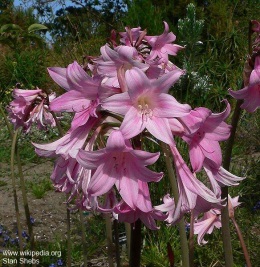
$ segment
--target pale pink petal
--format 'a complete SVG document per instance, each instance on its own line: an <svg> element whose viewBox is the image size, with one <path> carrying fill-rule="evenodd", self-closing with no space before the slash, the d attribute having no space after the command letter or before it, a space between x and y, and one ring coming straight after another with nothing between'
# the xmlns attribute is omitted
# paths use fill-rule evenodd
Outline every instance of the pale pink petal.
<svg viewBox="0 0 260 267"><path fill-rule="evenodd" d="M103 163L106 158L104 154L105 150L106 149L102 149L97 151L86 151L82 149L80 149L78 153L76 158L80 165L88 169L94 169L98 168L99 165Z"/></svg>
<svg viewBox="0 0 260 267"><path fill-rule="evenodd" d="M129 139L137 135L143 131L146 126L146 123L144 123L140 115L135 107L131 107L127 113L126 114L122 123L120 127L120 131L121 131L125 139Z"/></svg>
<svg viewBox="0 0 260 267"><path fill-rule="evenodd" d="M66 68L56 67L50 67L52 68L48 68L48 70L49 74L54 81L61 87L68 91L72 89L69 84L67 80L66 73Z"/></svg>
<svg viewBox="0 0 260 267"><path fill-rule="evenodd" d="M126 147L125 140L121 132L122 131L116 130L111 132L107 141L106 150L106 151L110 153L115 151L121 151L125 150Z"/></svg>
<svg viewBox="0 0 260 267"><path fill-rule="evenodd" d="M124 115L128 112L132 105L128 92L124 92L126 93L116 94L108 98L102 102L102 108L106 109L110 111Z"/></svg>
<svg viewBox="0 0 260 267"><path fill-rule="evenodd" d="M154 83L154 90L158 93L168 93L169 89L179 80L181 75L185 74L185 71L182 70L178 68L177 68L173 70L164 75L157 79Z"/></svg>
<svg viewBox="0 0 260 267"><path fill-rule="evenodd" d="M190 160L192 167L193 171L196 172L200 171L203 165L204 159L205 159L205 155L203 154L201 149L200 148L197 143L193 142L190 146L189 152Z"/></svg>
<svg viewBox="0 0 260 267"><path fill-rule="evenodd" d="M55 112L61 112L65 111L70 112L79 112L87 108L90 104L90 100L86 99L84 95L83 96L81 92L74 91L76 90L72 90L68 92L53 100L50 104L50 109Z"/></svg>
<svg viewBox="0 0 260 267"><path fill-rule="evenodd" d="M120 174L117 173L113 167L113 161L109 162L111 163L102 164L100 165L91 178L90 183L88 189L88 193L92 196L99 196L104 194L108 192L113 186L115 184L117 179L119 178Z"/></svg>
<svg viewBox="0 0 260 267"><path fill-rule="evenodd" d="M153 111L154 116L165 118L180 117L182 117L188 115L191 109L191 107L187 104L182 104L180 103L172 96L171 95L162 93L162 94L159 95L157 100L156 103L157 104Z"/></svg>
<svg viewBox="0 0 260 267"><path fill-rule="evenodd" d="M128 170L126 169L124 173L122 172L120 176L116 182L116 186L120 194L125 202L133 209L135 209L135 204L137 200L138 196L138 183L137 179L131 179L129 176Z"/></svg>
<svg viewBox="0 0 260 267"><path fill-rule="evenodd" d="M160 155L160 152L155 153L151 153L146 151L138 150L135 149L135 150L130 151L130 155L131 153L134 157L138 158L138 161L141 162L145 166L154 164L156 162Z"/></svg>
<svg viewBox="0 0 260 267"><path fill-rule="evenodd" d="M158 118L154 116L153 118L148 120L146 124L146 127L147 129L153 136L169 145L174 145L173 135L172 134L168 120L163 118Z"/></svg>
<svg viewBox="0 0 260 267"><path fill-rule="evenodd" d="M151 88L151 85L149 80L145 74L144 73L144 72L139 69L135 67L131 69L126 71L125 77L128 88L128 92L130 97L132 101L134 101L144 92L145 92Z"/></svg>

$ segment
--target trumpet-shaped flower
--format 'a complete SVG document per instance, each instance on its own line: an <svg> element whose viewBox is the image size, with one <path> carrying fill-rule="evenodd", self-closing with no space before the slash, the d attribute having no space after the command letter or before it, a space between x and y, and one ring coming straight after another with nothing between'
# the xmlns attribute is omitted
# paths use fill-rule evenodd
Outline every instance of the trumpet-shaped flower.
<svg viewBox="0 0 260 267"><path fill-rule="evenodd" d="M171 43L175 41L176 37L172 32L169 32L169 28L168 24L164 21L164 33L159 36L145 36L145 40L151 45L152 49L150 54L147 59L151 60L157 58L155 57L161 58L165 61L163 62L168 62L168 54L173 55L175 56L179 50L183 49L183 47Z"/></svg>
<svg viewBox="0 0 260 267"><path fill-rule="evenodd" d="M170 125L167 119L170 118L186 116L190 111L190 106L186 104L181 104L173 97L167 93L169 89L179 78L184 73L178 69L167 74L154 81L149 80L145 74L140 69L134 68L127 71L125 77L128 91L124 93L111 96L102 103L103 108L120 114L125 116L120 129L123 134L125 139L129 139L141 133L145 128L153 135L160 140L169 144L173 144L173 140Z"/></svg>
<svg viewBox="0 0 260 267"><path fill-rule="evenodd" d="M216 226L218 229L222 227L221 220L221 210L216 208L213 208L203 214L203 216L194 223L194 234L198 234L198 243L199 245L208 243L204 239L205 234L211 234ZM241 204L238 200L239 196L233 198L232 199L230 195L228 195L228 201L229 215L230 219L234 214L234 209Z"/></svg>
<svg viewBox="0 0 260 267"><path fill-rule="evenodd" d="M145 166L153 164L159 157L159 153L151 153L139 150L135 150L126 143L120 131L113 131L108 138L106 148L97 151L89 152L82 150L78 153L77 160L84 168L95 170L90 182L88 189L88 193L93 196L99 196L109 191L113 186L115 184L124 201L133 209L135 208L138 197L138 179L145 182L158 181L162 178L163 174L154 172L146 168Z"/></svg>
<svg viewBox="0 0 260 267"><path fill-rule="evenodd" d="M242 89L237 91L229 90L230 95L236 99L243 99L244 101L240 108L242 108L249 112L253 112L260 107L260 56L255 57L255 64L254 69L251 73L248 86L247 86Z"/></svg>
<svg viewBox="0 0 260 267"><path fill-rule="evenodd" d="M230 134L230 128L232 127L225 123L224 121L228 116L230 112L230 106L226 100L227 108L221 113L213 114L209 109L200 107L190 112L188 116L180 118L180 119L184 124L189 129L187 133L182 136L182 139L189 144L189 151L191 164L194 172L200 171L206 158L208 160L209 160L214 167L218 169L221 165L222 161L222 155L220 146L218 141L223 141L228 139Z"/></svg>
<svg viewBox="0 0 260 267"><path fill-rule="evenodd" d="M217 209L213 209L203 214L202 218L198 220L194 224L194 234L197 234L198 236L198 243L199 245L208 243L204 239L205 234L210 234L213 232L214 228L215 227L219 229L222 225L221 226L221 221L220 217L221 211Z"/></svg>
<svg viewBox="0 0 260 267"><path fill-rule="evenodd" d="M52 111L57 112L76 112L75 116L72 123L72 128L76 128L86 123L90 117L98 117L96 111L99 106L101 100L119 91L101 84L102 78L99 76L90 77L82 68L76 61L65 68L48 68L49 73L55 82L68 91L57 98L51 103L50 107Z"/></svg>
<svg viewBox="0 0 260 267"><path fill-rule="evenodd" d="M9 113L9 117L11 121L14 125L16 129L22 127L25 132L29 131L33 123L37 123L38 129L45 129L47 125L54 127L56 124L52 114L51 115L49 108L49 104L55 99L55 94L48 95L41 90L42 89L30 90L14 89L13 94L15 99L12 101L7 109Z"/></svg>

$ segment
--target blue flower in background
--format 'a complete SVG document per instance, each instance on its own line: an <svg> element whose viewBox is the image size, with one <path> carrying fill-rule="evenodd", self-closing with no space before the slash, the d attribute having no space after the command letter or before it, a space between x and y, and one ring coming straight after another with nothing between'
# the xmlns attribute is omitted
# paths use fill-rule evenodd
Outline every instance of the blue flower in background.
<svg viewBox="0 0 260 267"><path fill-rule="evenodd" d="M260 209L260 202L259 200L253 208L253 211L256 211Z"/></svg>
<svg viewBox="0 0 260 267"><path fill-rule="evenodd" d="M57 266L63 266L63 264L64 264L62 259L58 259L57 262Z"/></svg>
<svg viewBox="0 0 260 267"><path fill-rule="evenodd" d="M32 217L30 217L30 221L32 225L33 224L35 223L35 219Z"/></svg>

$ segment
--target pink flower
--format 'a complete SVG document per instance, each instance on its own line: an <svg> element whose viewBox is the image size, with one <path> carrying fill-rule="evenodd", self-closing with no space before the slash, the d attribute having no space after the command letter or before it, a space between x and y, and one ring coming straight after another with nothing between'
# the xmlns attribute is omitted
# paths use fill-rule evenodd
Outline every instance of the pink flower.
<svg viewBox="0 0 260 267"><path fill-rule="evenodd" d="M150 66L142 62L142 56L141 59L136 49L137 48L126 46L119 46L115 48L115 50L111 49L108 45L104 45L106 46L101 47L101 56L94 60L97 69L97 73L103 77L104 77L103 83L104 83L110 86L117 87L121 86L120 76L124 74L126 70L136 67L144 71L148 69ZM121 88L122 92L124 90Z"/></svg>
<svg viewBox="0 0 260 267"><path fill-rule="evenodd" d="M50 113L49 108L49 104L55 99L55 94L50 94L49 96L40 89L30 90L14 89L13 94L15 99L12 101L7 109L9 113L9 117L11 121L14 125L15 129L22 127L25 132L29 132L30 128L33 123L37 123L38 129L45 129L48 124L53 128L56 124L52 114Z"/></svg>
<svg viewBox="0 0 260 267"><path fill-rule="evenodd" d="M48 69L51 76L58 84L68 91L57 98L51 103L50 107L52 111L57 112L76 112L75 116L72 123L72 128L76 128L87 123L88 119L91 117L98 117L97 113L96 113L99 106L101 100L119 91L116 90L101 84L102 78L99 76L90 77L82 68L76 61L72 64L71 64L66 68L50 68Z"/></svg>
<svg viewBox="0 0 260 267"><path fill-rule="evenodd" d="M156 59L156 57L161 58L165 61L163 62L168 62L168 54L173 55L175 56L179 50L183 49L183 47L171 43L175 41L176 37L171 31L169 34L169 27L168 25L165 21L164 24L165 28L164 33L159 36L145 36L145 40L151 45L152 49L150 54L147 59L149 60Z"/></svg>
<svg viewBox="0 0 260 267"><path fill-rule="evenodd" d="M189 152L191 164L194 172L200 171L206 158L208 160L218 169L220 168L222 161L222 155L220 146L218 141L223 141L228 139L230 134L230 128L232 127L225 123L224 121L228 116L230 112L230 106L226 100L227 108L221 113L216 114L212 113L209 109L200 107L190 112L190 114L185 117L180 118L180 121L188 128L187 132L181 138L189 144Z"/></svg>
<svg viewBox="0 0 260 267"><path fill-rule="evenodd" d="M248 86L247 86L240 90L236 91L234 91L230 89L229 90L230 95L236 99L243 99L244 101L240 108L242 108L249 112L253 112L260 107L260 56L255 57L255 64L254 69L251 73Z"/></svg>
<svg viewBox="0 0 260 267"><path fill-rule="evenodd" d="M68 159L69 157L76 158L77 152L78 154L79 149L83 148L84 145L89 134L93 127L97 125L100 121L98 118L90 118L87 123L76 128L72 128L61 138L51 143L47 144L39 144L33 143L36 149L36 153L41 156L48 157L53 157L57 155L61 155L65 158L63 159Z"/></svg>
<svg viewBox="0 0 260 267"><path fill-rule="evenodd" d="M198 220L194 224L194 234L197 234L198 236L198 243L199 245L208 243L204 239L205 234L210 234L213 232L214 228L215 227L219 229L222 225L221 224L220 214L221 214L220 210L216 209L212 209L204 214L202 218Z"/></svg>
<svg viewBox="0 0 260 267"><path fill-rule="evenodd" d="M123 134L125 139L129 139L141 133L145 128L153 135L160 140L168 144L173 144L173 140L170 126L167 118L181 117L187 115L190 110L190 106L186 104L181 104L173 97L167 93L169 89L179 78L183 72L177 69L176 70L164 75L156 80L151 81L147 77L139 68L134 68L127 71L125 77L128 91L124 93L111 96L102 103L102 107L108 110L125 116L122 124L120 128Z"/></svg>
<svg viewBox="0 0 260 267"><path fill-rule="evenodd" d="M162 212L166 212L167 218L165 221L170 224L175 223L176 223L182 218L180 213L178 215L174 212L176 211L175 207L175 203L174 198L171 198L169 194L168 194L163 197L163 201L164 203L160 205L154 206L155 209Z"/></svg>
<svg viewBox="0 0 260 267"><path fill-rule="evenodd" d="M181 156L176 147L171 147L171 149L176 169L177 179L179 191L179 199L176 205L174 198L172 200L168 194L163 198L164 204L154 207L157 209L168 214L167 222L171 224L175 224L182 218L184 214L195 208L197 202L197 198L200 197L207 203L213 204L219 207L221 202L220 196L217 196L210 190L192 174L188 167Z"/></svg>
<svg viewBox="0 0 260 267"><path fill-rule="evenodd" d="M115 213L118 213L118 221L120 222L124 222L133 223L139 219L150 229L152 230L156 230L160 229L156 226L155 220L157 220L164 221L166 217L164 214L159 211L155 210L154 209L148 212L144 212L138 209L132 209L124 202L121 203L121 204L117 206L114 210Z"/></svg>
<svg viewBox="0 0 260 267"><path fill-rule="evenodd" d="M139 188L138 183L138 179L145 182L158 181L162 178L163 174L154 172L146 168L145 166L153 164L159 157L159 153L151 153L139 150L135 150L126 143L120 131L113 131L108 138L106 148L91 152L87 152L82 150L78 153L77 160L84 168L95 170L90 182L88 189L88 193L93 196L99 196L109 191L113 186L115 184L120 194L126 203L133 209L136 207L136 203L138 196L138 192Z"/></svg>
<svg viewBox="0 0 260 267"><path fill-rule="evenodd" d="M128 27L125 27L126 32L119 32L120 37L121 35L120 42L123 44L127 46L132 46L138 48L140 44L142 46L139 48L143 48L145 46L142 44L143 38L144 38L146 34L146 30L143 31L142 32L140 27L136 28L132 28L132 29Z"/></svg>
<svg viewBox="0 0 260 267"><path fill-rule="evenodd" d="M222 226L221 221L221 210L216 208L214 208L204 213L203 217L197 220L194 224L194 234L198 234L198 243L199 245L208 243L204 239L205 234L211 234L213 231L215 226L218 230ZM232 198L228 194L228 199L229 215L230 217L234 216L234 208L235 208L241 204L238 200L239 196Z"/></svg>

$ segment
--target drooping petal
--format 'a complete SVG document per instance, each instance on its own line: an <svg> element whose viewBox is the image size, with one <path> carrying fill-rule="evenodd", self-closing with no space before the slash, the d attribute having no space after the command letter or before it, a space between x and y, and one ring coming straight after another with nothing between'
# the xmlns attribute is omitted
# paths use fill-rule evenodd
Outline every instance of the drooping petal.
<svg viewBox="0 0 260 267"><path fill-rule="evenodd" d="M137 179L130 178L128 169L126 169L125 172L122 172L121 175L116 182L116 186L121 196L126 203L133 209L135 209L135 204L137 200L138 196L138 183Z"/></svg>
<svg viewBox="0 0 260 267"><path fill-rule="evenodd" d="M85 168L90 169L94 169L98 168L98 166L104 162L105 158L104 152L105 154L105 149L103 149L96 151L86 151L82 149L80 149L78 153L76 158L80 165L81 165Z"/></svg>
<svg viewBox="0 0 260 267"><path fill-rule="evenodd" d="M70 91L60 96L52 101L50 105L50 109L55 112L61 112L65 111L70 112L80 112L87 108L90 104L91 103L90 100L86 99L84 95L80 92L73 90Z"/></svg>

